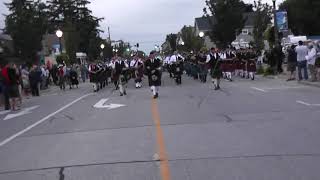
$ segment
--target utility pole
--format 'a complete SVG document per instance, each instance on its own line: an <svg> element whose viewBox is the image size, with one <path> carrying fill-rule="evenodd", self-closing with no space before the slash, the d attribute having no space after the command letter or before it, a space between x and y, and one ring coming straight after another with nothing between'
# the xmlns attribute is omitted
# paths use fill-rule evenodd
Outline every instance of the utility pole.
<svg viewBox="0 0 320 180"><path fill-rule="evenodd" d="M111 38L110 31L110 27L108 25L108 37L110 44L111 42Z"/></svg>

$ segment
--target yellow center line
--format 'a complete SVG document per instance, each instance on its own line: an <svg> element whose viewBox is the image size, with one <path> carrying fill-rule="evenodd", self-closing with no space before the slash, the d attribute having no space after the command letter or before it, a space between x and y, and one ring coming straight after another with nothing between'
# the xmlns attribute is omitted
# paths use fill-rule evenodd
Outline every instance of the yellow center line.
<svg viewBox="0 0 320 180"><path fill-rule="evenodd" d="M160 172L162 179L163 180L170 180L171 178L169 165L167 152L166 151L163 133L161 126L159 113L158 110L158 105L156 100L154 98L152 101L152 115L154 123L156 127L156 132L157 146L157 150L159 155L160 163Z"/></svg>

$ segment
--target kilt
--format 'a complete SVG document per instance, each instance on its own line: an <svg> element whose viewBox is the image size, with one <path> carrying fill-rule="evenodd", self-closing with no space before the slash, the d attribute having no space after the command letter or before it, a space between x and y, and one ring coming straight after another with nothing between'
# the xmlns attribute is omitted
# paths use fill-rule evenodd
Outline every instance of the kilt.
<svg viewBox="0 0 320 180"><path fill-rule="evenodd" d="M252 62L249 61L247 65L247 71L250 72L256 72L256 66L255 62L250 61Z"/></svg>
<svg viewBox="0 0 320 180"><path fill-rule="evenodd" d="M161 86L161 75L160 73L157 73L153 74L151 76L151 74L148 76L149 86Z"/></svg>
<svg viewBox="0 0 320 180"><path fill-rule="evenodd" d="M223 72L227 72L228 68L228 65L226 61L223 61L220 66L221 71Z"/></svg>
<svg viewBox="0 0 320 180"><path fill-rule="evenodd" d="M220 68L218 67L214 69L211 69L211 77L214 78L221 78L222 74L222 72Z"/></svg>

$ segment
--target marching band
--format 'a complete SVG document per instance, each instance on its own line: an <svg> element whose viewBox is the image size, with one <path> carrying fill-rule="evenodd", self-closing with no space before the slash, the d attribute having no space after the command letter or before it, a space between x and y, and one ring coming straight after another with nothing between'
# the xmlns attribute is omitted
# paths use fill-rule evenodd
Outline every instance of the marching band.
<svg viewBox="0 0 320 180"><path fill-rule="evenodd" d="M220 85L222 77L228 81L233 81L233 76L238 76L242 78L255 79L257 53L251 49L242 49L238 50L228 49L222 51L216 48L211 48L210 52L206 54L202 51L197 54L191 53L182 55L175 51L175 52L166 56L163 61L155 51L151 52L148 58L139 57L137 53L133 55L131 60L125 59L117 55L116 55L107 63L91 63L88 68L89 72L90 81L93 85L93 90L96 92L108 85L109 82L113 82L116 90L119 90L120 96L127 95L126 87L129 80L134 79L136 89L142 88L142 84L144 76L147 76L148 82L151 89L153 98L159 98L159 87L161 86L162 76L162 72L166 70L175 81L177 85L182 84L182 76L185 72L189 76L193 77L195 80L199 79L201 83L206 83L208 74L211 76L211 82L215 90L221 89Z"/></svg>

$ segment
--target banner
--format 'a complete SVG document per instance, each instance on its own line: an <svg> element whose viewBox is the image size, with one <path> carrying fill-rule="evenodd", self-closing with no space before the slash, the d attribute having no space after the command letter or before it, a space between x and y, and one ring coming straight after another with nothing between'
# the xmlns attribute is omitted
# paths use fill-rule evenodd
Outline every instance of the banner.
<svg viewBox="0 0 320 180"><path fill-rule="evenodd" d="M287 12L285 11L278 11L277 13L276 11L277 25L279 31L284 31L288 30L288 23Z"/></svg>

